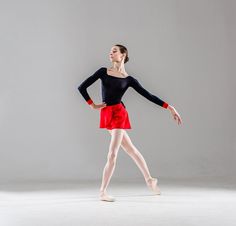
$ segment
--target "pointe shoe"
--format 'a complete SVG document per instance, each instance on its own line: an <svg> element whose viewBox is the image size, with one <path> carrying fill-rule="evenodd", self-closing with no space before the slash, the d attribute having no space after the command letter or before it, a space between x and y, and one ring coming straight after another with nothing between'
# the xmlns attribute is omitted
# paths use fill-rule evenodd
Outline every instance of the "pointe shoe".
<svg viewBox="0 0 236 226"><path fill-rule="evenodd" d="M100 192L100 196L99 196L101 201L115 202L113 201L117 200L112 196L109 195L105 192Z"/></svg>
<svg viewBox="0 0 236 226"><path fill-rule="evenodd" d="M157 178L149 178L147 181L147 185L156 195L160 195L161 193L160 189L157 184L158 180Z"/></svg>

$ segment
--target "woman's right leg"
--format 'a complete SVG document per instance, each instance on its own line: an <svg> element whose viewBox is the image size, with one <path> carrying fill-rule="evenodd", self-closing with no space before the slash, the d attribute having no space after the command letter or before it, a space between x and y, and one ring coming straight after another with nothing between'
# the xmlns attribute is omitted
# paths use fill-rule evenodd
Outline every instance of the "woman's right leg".
<svg viewBox="0 0 236 226"><path fill-rule="evenodd" d="M107 162L104 168L103 173L102 183L100 189L100 193L103 199L108 199L104 201L109 201L109 197L106 194L106 190L109 183L112 175L114 171L117 157L118 152L120 147L124 132L124 129L113 129L111 132L111 139L109 147L109 151L107 157Z"/></svg>

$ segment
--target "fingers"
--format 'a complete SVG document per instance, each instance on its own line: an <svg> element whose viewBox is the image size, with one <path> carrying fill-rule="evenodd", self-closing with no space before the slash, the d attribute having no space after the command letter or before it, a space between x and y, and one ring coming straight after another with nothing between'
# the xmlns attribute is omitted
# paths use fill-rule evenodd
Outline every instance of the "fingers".
<svg viewBox="0 0 236 226"><path fill-rule="evenodd" d="M178 116L178 124L181 124L182 122L181 118Z"/></svg>
<svg viewBox="0 0 236 226"><path fill-rule="evenodd" d="M100 109L106 107L107 105L104 101L103 103L98 105L98 109Z"/></svg>
<svg viewBox="0 0 236 226"><path fill-rule="evenodd" d="M182 123L181 117L176 113L174 113L173 116L174 116L174 120L177 121L178 125Z"/></svg>

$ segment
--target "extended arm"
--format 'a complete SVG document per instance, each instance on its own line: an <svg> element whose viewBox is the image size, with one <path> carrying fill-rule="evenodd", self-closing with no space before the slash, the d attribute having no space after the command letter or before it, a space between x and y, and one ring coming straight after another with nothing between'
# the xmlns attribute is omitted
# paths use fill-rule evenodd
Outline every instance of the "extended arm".
<svg viewBox="0 0 236 226"><path fill-rule="evenodd" d="M132 80L130 86L133 88L140 94L152 102L157 104L158 105L162 106L164 108L168 108L168 103L162 100L158 97L152 94L145 89L144 88L139 82L137 79L132 77Z"/></svg>
<svg viewBox="0 0 236 226"><path fill-rule="evenodd" d="M142 86L138 81L137 79L133 78L132 77L132 81L130 86L132 87L139 93L143 96L147 98L149 100L169 110L173 116L174 120L176 120L180 125L182 122L182 120L180 116L173 106L170 105L166 102L165 102L156 96L150 93L142 87Z"/></svg>
<svg viewBox="0 0 236 226"><path fill-rule="evenodd" d="M93 100L90 97L87 91L87 88L97 80L100 78L102 70L102 68L99 69L92 75L85 80L79 85L78 89L85 100L89 105L93 104Z"/></svg>

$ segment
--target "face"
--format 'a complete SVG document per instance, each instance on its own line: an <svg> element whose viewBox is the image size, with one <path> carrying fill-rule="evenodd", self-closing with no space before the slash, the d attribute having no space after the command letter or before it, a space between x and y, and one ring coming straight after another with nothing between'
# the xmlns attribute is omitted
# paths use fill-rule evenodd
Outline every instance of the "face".
<svg viewBox="0 0 236 226"><path fill-rule="evenodd" d="M119 47L115 46L113 46L110 51L109 57L110 59L110 61L115 62L121 62L123 57L125 57L125 53L123 54L120 52Z"/></svg>

